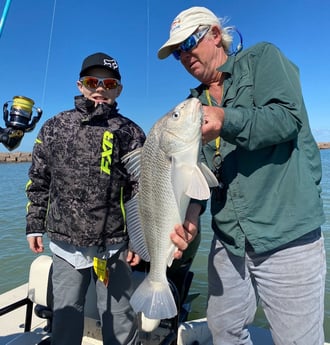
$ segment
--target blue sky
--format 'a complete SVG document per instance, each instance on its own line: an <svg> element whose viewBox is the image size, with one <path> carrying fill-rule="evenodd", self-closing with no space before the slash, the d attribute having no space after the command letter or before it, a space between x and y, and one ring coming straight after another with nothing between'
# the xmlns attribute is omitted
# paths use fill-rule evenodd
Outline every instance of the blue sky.
<svg viewBox="0 0 330 345"><path fill-rule="evenodd" d="M198 84L172 56L162 61L157 58L157 51L167 39L171 22L180 11L192 6L205 6L215 12L217 16L229 18L228 25L236 25L243 35L245 48L261 41L269 41L278 46L300 69L302 86L313 132L318 141L330 141L330 114L329 110L330 90L330 47L329 43L330 21L330 0L243 0L227 1L207 0L203 1L191 0L168 0L164 1L150 0L128 1L92 0L12 0L0 38L0 105L11 100L14 95L23 95L33 99L36 106L42 108L43 115L35 130L25 135L20 146L16 151L31 151L38 131L45 120L59 112L73 107L73 97L78 94L76 84L82 61L87 55L101 51L115 57L119 63L124 89L118 100L120 110L122 114L131 118L147 132L158 119L187 96L189 88ZM2 15L6 0L0 0L0 12ZM4 122L0 119L0 126L4 128ZM1 144L0 151L7 151Z"/></svg>

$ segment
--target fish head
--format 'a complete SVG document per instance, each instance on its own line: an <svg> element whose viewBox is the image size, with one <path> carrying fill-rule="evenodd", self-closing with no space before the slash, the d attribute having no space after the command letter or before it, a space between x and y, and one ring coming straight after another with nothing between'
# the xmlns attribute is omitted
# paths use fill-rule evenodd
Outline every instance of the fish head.
<svg viewBox="0 0 330 345"><path fill-rule="evenodd" d="M197 98L190 98L180 103L161 118L158 122L158 130L160 141L159 139L160 148L169 156L178 152L188 150L193 146L199 146L201 143L201 129L203 118L203 110L202 105Z"/></svg>

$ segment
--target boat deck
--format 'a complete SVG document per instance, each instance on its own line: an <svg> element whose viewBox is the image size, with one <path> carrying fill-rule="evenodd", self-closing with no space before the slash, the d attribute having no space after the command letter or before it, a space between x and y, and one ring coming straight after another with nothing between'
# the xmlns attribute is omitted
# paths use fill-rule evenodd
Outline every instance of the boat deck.
<svg viewBox="0 0 330 345"><path fill-rule="evenodd" d="M0 332L0 345L18 345L37 344L48 338L48 334L43 330L46 325L46 320L38 317L33 313L32 314L31 332L24 332L25 320L26 306L23 306L0 317L0 325L1 323ZM102 345L101 334L97 321L87 318L85 320L85 334L83 340L82 345ZM27 283L0 295L0 308L9 305L26 297L28 290L28 285Z"/></svg>
<svg viewBox="0 0 330 345"><path fill-rule="evenodd" d="M33 312L31 330L30 332L24 332L26 307L25 305L15 310L4 315L0 316L0 345L36 345L45 340L44 345L48 344L45 339L48 339L48 334L44 330L46 323L45 319L38 318ZM212 345L211 337L207 327L205 317L204 319L194 320L182 323L179 327L177 345L186 345L191 344L197 340L199 345ZM84 335L82 345L102 345L101 332L98 321L94 319L86 317ZM26 297L28 289L28 284L24 284L16 288L0 295L0 309ZM274 345L269 330L256 327L250 327L250 332L254 345ZM160 343L159 338L159 332L154 334L149 334L145 344L152 345L156 345ZM330 345L330 343L325 343L325 345ZM142 343L145 343L142 338Z"/></svg>

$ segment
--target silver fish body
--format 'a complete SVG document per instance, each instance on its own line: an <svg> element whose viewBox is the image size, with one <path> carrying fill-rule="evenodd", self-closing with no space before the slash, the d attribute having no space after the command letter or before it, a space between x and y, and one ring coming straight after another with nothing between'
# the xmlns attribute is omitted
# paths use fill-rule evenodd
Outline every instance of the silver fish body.
<svg viewBox="0 0 330 345"><path fill-rule="evenodd" d="M150 271L131 297L131 305L136 312L142 312L147 319L158 320L174 317L177 313L177 308L167 280L166 273L167 268L172 263L175 247L169 237L176 224L182 224L191 198L202 200L210 197L210 186L217 186L217 180L209 169L199 162L199 155L201 142L202 106L198 99L192 98L182 102L156 122L147 136L146 141L143 148L124 157L127 170L139 178L139 191L136 197L127 204L127 217L128 229L133 248L145 260L150 261ZM137 232L137 217L141 227L141 239L135 239Z"/></svg>

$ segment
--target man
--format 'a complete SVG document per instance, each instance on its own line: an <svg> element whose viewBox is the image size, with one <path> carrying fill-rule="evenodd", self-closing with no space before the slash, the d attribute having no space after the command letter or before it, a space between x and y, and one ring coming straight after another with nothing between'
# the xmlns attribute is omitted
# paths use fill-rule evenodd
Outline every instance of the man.
<svg viewBox="0 0 330 345"><path fill-rule="evenodd" d="M130 305L129 301L133 288L131 277L132 271L130 266L139 264L139 257L128 250L128 237L125 225L124 203L132 197L137 190L137 183L126 171L121 161L122 156L144 144L145 136L141 128L118 112L116 99L122 91L121 77L117 60L103 53L97 53L86 57L83 62L77 86L82 95L75 97L75 109L64 111L47 121L40 130L33 150L32 163L29 173L30 180L26 190L29 201L27 211L27 238L31 250L37 254L43 251L42 235L46 232L50 238L50 248L53 253L53 310L52 345L80 345L83 334L85 296L91 279L96 281L97 305L102 325L103 344L136 344L138 335L137 318Z"/></svg>
<svg viewBox="0 0 330 345"><path fill-rule="evenodd" d="M179 13L172 23L169 40L157 51L160 60L172 54L201 85L191 91L190 97L198 97L204 106L203 145L202 156L219 180L219 187L213 190L211 201L212 227L214 234L209 256L208 274L209 292L207 317L214 344L253 344L246 327L253 322L259 299L269 323L275 345L320 345L324 343L323 325L325 276L326 268L323 238L320 227L325 220L321 197L321 164L319 150L310 130L308 118L303 99L297 67L283 55L281 51L270 43L261 43L243 51L230 51L233 39L230 28L222 27L221 22L213 12L203 7L193 7ZM197 221L201 207L195 201L188 210L185 223L176 227L171 239L182 252L195 235Z"/></svg>

